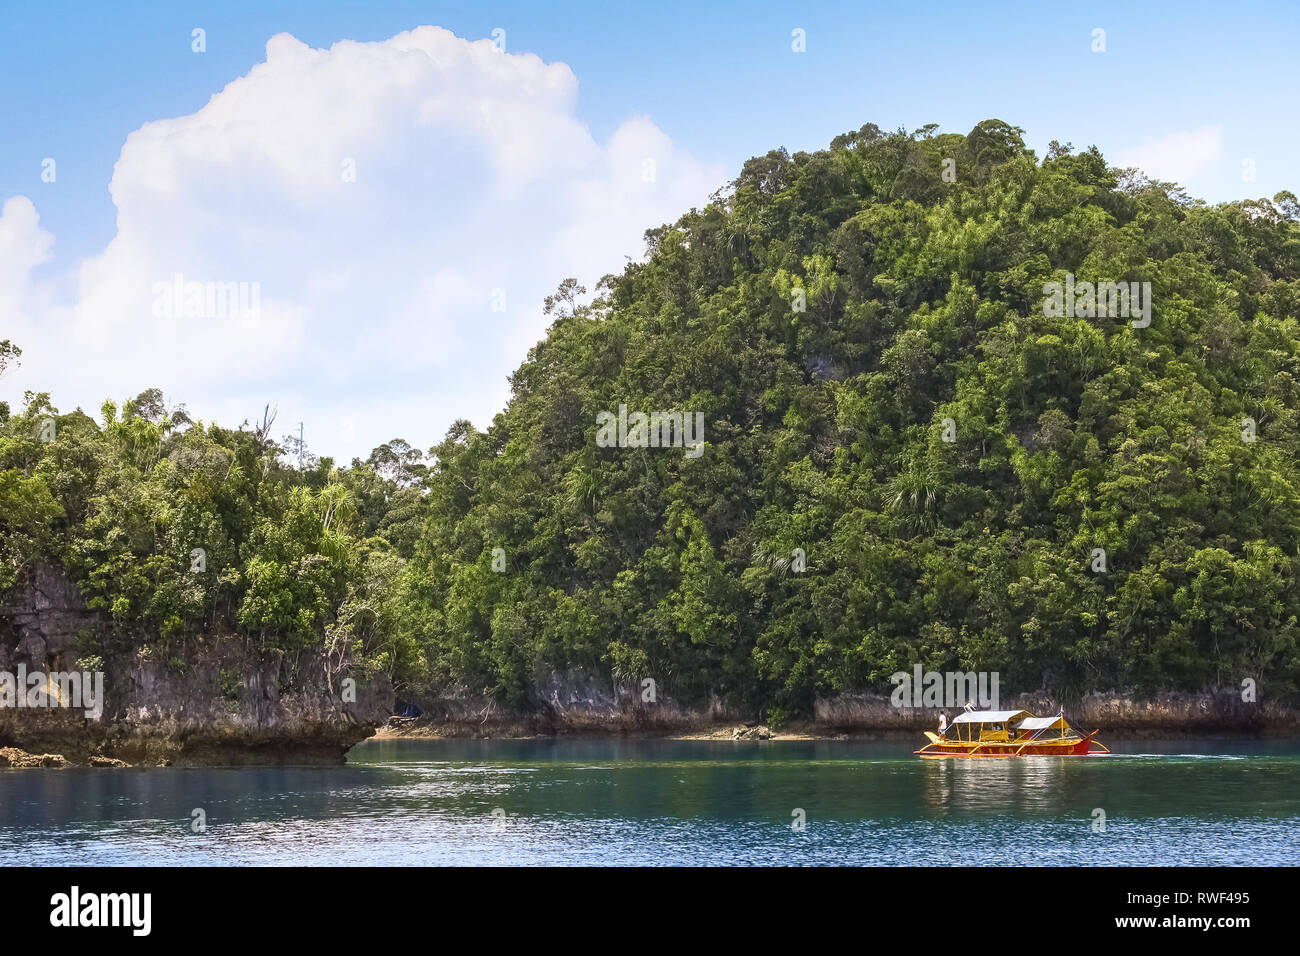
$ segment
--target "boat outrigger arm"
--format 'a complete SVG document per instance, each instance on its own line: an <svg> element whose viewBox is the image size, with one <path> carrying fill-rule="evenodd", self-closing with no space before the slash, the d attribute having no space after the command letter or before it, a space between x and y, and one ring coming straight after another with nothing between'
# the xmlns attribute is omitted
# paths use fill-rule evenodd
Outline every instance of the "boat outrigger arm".
<svg viewBox="0 0 1300 956"><path fill-rule="evenodd" d="M1094 753L1109 753L1108 749L1094 739L1099 731L1095 730L1084 737L1066 722L1063 709L1052 717L1037 718L1026 711L969 711L958 715L942 734L926 732L929 743L914 753L924 757L985 757L1039 755L1084 756Z"/></svg>

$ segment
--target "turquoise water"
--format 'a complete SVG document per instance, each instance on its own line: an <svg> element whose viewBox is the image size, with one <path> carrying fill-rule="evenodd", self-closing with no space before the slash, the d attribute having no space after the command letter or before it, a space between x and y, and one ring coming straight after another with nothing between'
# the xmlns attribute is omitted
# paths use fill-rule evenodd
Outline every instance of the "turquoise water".
<svg viewBox="0 0 1300 956"><path fill-rule="evenodd" d="M1190 741L1119 744L1111 757L925 761L912 756L906 743L671 741L480 741L396 740L360 744L345 767L0 771L0 833L13 863L89 865L412 864L761 864L1294 865L1300 862L1300 741ZM192 832L193 810L204 810L206 831Z"/></svg>

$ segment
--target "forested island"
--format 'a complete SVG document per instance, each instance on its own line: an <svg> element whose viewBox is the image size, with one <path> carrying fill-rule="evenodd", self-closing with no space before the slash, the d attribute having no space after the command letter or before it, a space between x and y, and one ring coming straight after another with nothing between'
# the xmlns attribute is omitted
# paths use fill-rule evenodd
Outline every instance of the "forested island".
<svg viewBox="0 0 1300 956"><path fill-rule="evenodd" d="M0 405L0 667L104 670L109 704L101 727L58 713L37 727L29 714L0 710L0 742L143 760L336 755L399 708L458 730L674 729L724 720L842 729L902 670L999 672L1003 691L1063 702L1244 701L1245 708L1196 704L1209 724L1287 723L1297 699L1300 547L1300 203L1293 194L1215 205L1056 141L1040 159L1009 124L989 119L963 136L930 128L887 134L870 123L814 153L775 151L751 160L706 207L646 233L647 254L591 291L567 279L544 306L554 323L511 378L512 399L485 432L462 420L428 451L397 438L345 466L275 438L270 414L237 428L199 421L154 388L90 414L58 410L55 395L28 393L22 409ZM699 446L642 447L626 433L598 442L611 417L640 412L700 416ZM1049 284L1133 289L1132 310L1051 300ZM0 365L21 360L21 342L3 342Z"/></svg>

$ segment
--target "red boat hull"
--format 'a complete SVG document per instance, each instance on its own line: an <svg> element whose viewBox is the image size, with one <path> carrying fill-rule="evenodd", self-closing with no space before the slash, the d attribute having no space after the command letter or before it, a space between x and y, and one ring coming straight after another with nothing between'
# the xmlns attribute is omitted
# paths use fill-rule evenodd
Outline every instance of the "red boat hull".
<svg viewBox="0 0 1300 956"><path fill-rule="evenodd" d="M1106 751L1092 749L1091 735L1069 746L1045 744L1033 744L1023 745L1012 743L985 744L977 747L965 747L937 744L917 753L926 757L966 757L971 758L1029 756L1085 756Z"/></svg>

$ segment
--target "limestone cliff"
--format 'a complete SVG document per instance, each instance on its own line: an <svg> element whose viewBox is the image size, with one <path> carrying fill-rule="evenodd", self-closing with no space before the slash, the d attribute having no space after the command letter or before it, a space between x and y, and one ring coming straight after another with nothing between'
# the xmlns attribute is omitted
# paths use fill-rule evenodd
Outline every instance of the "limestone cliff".
<svg viewBox="0 0 1300 956"><path fill-rule="evenodd" d="M104 709L99 719L85 716L81 709L0 707L0 746L61 754L74 763L89 763L92 757L118 758L133 764L178 764L339 763L349 748L369 736L392 712L392 691L386 677L328 672L323 655L309 652L295 657L263 654L239 635L211 634L189 643L183 651L138 649L92 663L104 673ZM59 568L41 567L0 611L0 672L16 674L20 666L47 674L78 670L77 634L103 627L103 621L86 607ZM355 679L355 693L345 692L347 677Z"/></svg>
<svg viewBox="0 0 1300 956"><path fill-rule="evenodd" d="M706 706L686 706L662 692L649 701L638 688L612 685L578 673L554 673L536 680L540 693L526 708L504 708L486 698L463 689L415 701L421 712L419 718L394 718L382 732L384 736L508 737L562 734L621 734L638 736L719 733L730 736L737 724L756 726L763 714L743 712L714 699ZM1161 693L1150 699L1115 693L1094 693L1064 705L1073 726L1121 737L1172 737L1226 734L1292 735L1300 731L1300 713L1293 707L1267 700L1258 703L1242 701L1240 693ZM861 693L818 699L812 719L793 720L780 729L798 735L823 736L896 734L914 736L935 726L941 708L893 707L889 694ZM1005 709L1023 709L1041 715L1053 714L1063 702L1045 693L1004 695L998 705ZM947 708L950 718L961 708Z"/></svg>

